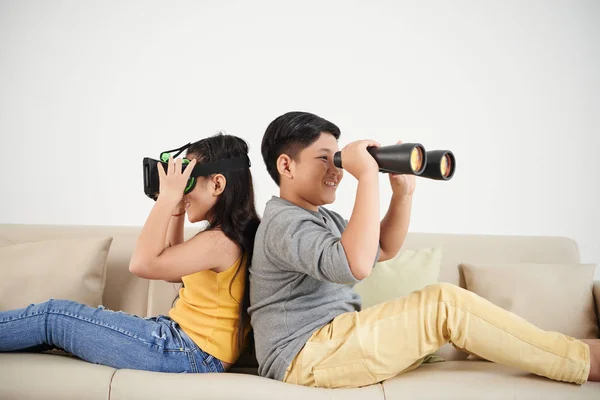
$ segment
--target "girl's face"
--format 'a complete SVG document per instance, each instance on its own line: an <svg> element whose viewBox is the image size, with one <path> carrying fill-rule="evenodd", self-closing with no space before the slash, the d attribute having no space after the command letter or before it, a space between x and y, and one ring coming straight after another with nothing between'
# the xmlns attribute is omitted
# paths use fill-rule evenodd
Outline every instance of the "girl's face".
<svg viewBox="0 0 600 400"><path fill-rule="evenodd" d="M197 182L194 189L183 197L187 213L188 220L192 223L207 220L209 212L216 203L219 197L222 193L225 187L226 182L224 176L220 174L216 174L208 177L196 177ZM185 157L191 160L197 157L193 155L189 155ZM198 164L201 162L198 160Z"/></svg>

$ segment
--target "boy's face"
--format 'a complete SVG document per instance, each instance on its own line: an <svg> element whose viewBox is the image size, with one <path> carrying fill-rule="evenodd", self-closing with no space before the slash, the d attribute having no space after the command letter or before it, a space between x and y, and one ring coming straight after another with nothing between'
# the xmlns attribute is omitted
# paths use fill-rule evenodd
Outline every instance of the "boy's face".
<svg viewBox="0 0 600 400"><path fill-rule="evenodd" d="M282 181L285 180L285 196L291 201L305 208L316 210L317 206L334 203L336 196L336 191L344 172L333 165L333 154L339 150L337 141L334 136L328 133L322 133L314 143L301 151L297 156L297 160L291 162L290 172L293 179L286 179L282 176Z"/></svg>

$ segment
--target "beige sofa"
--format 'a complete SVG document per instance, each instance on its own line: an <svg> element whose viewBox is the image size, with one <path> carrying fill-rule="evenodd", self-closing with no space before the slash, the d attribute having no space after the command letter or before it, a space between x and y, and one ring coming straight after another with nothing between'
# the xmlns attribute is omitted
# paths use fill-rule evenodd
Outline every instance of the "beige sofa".
<svg viewBox="0 0 600 400"><path fill-rule="evenodd" d="M600 399L600 383L587 383L581 386L553 381L485 361L467 360L467 355L446 344L439 352L446 362L426 364L416 370L375 385L357 389L343 389L331 390L301 387L256 376L255 368L238 367L225 374L170 374L128 370L120 370L88 363L69 356L49 354L0 354L0 399L102 399L106 400L139 399L286 399L290 398L331 399L538 399ZM0 237L6 244L85 236L113 236L107 263L107 273L103 304L107 308L147 316L166 314L176 294L177 285L137 278L128 272L128 261L140 227L16 225L0 224ZM458 267L459 263L513 263L517 262L546 263L579 263L579 254L575 242L567 238L555 237L538 237L410 233L404 248L416 249L428 246L442 246L444 250L440 280L466 286ZM600 304L600 282L596 282L593 288L597 314ZM186 235L194 232L188 227Z"/></svg>

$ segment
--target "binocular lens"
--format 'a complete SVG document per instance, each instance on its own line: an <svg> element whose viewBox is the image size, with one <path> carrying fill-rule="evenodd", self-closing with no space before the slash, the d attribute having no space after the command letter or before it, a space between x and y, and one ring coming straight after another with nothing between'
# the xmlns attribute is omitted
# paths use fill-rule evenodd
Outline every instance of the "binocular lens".
<svg viewBox="0 0 600 400"><path fill-rule="evenodd" d="M452 169L452 161L449 155L445 154L442 159L441 162L440 169L443 176L447 178L449 176Z"/></svg>
<svg viewBox="0 0 600 400"><path fill-rule="evenodd" d="M421 170L423 166L423 152L421 148L419 147L414 147L411 153L410 160L411 166L414 172L415 171L421 171Z"/></svg>
<svg viewBox="0 0 600 400"><path fill-rule="evenodd" d="M456 164L454 156L452 152L447 150L435 150L427 152L427 165L422 175L420 176L427 178L439 180L448 180L452 178L455 172Z"/></svg>

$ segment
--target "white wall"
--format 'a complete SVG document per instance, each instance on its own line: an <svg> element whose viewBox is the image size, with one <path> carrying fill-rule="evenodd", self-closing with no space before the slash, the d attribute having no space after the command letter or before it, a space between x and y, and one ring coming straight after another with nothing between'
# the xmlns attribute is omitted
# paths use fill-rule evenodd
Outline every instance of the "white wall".
<svg viewBox="0 0 600 400"><path fill-rule="evenodd" d="M260 154L260 139L269 121L288 110L308 110L336 122L343 131L340 144L367 137L386 143L421 141L428 149L447 148L455 152L459 170L450 183L419 179L411 227L413 231L571 236L579 243L583 262L600 263L600 136L600 3L596 1L314 1L44 1L0 0L0 147L2 154L0 222L21 223L142 225L153 202L143 195L141 159L222 130L244 137L250 143L259 212L276 188L266 173ZM349 217L356 182L348 173L334 208ZM381 203L386 205L391 194L386 176L382 175Z"/></svg>

